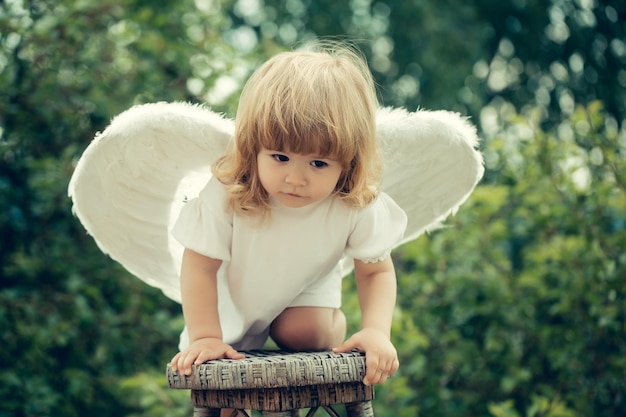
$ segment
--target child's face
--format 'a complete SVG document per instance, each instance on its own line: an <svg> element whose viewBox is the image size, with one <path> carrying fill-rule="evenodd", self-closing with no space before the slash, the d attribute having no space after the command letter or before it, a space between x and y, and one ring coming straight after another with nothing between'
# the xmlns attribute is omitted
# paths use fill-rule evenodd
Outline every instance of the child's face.
<svg viewBox="0 0 626 417"><path fill-rule="evenodd" d="M303 207L322 200L330 195L334 190L342 172L341 164L337 161L315 155L305 155L282 151L276 151L262 148L257 157L258 170L260 182L269 195L285 206L295 208Z"/></svg>

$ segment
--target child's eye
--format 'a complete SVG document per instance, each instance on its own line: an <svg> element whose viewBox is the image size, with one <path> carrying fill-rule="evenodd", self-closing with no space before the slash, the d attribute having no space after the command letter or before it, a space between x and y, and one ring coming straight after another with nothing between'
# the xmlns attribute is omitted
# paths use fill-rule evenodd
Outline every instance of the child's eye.
<svg viewBox="0 0 626 417"><path fill-rule="evenodd" d="M311 165L315 167L316 168L322 168L327 166L328 165L326 162L318 160L315 160L311 162Z"/></svg>
<svg viewBox="0 0 626 417"><path fill-rule="evenodd" d="M285 162L289 161L289 159L286 155L280 154L272 154L272 157L276 160L280 162Z"/></svg>

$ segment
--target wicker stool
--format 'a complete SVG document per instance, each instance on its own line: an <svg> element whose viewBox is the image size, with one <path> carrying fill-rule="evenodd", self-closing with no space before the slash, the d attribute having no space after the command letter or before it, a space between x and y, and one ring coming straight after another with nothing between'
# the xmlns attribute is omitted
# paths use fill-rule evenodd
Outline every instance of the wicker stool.
<svg viewBox="0 0 626 417"><path fill-rule="evenodd" d="M371 402L374 396L373 386L367 386L362 383L365 371L365 358L362 353L354 352L335 354L331 352L300 352L294 353L278 351L247 351L245 359L237 360L226 359L210 361L194 367L192 375L188 376L172 373L169 364L167 369L168 387L178 389L191 389L191 400L195 409L194 417L218 417L221 408L233 408L242 416L250 416L245 410L258 410L265 416L280 417L299 416L299 409L308 408L307 417L313 416L321 406L331 417L340 417L330 405L345 404L347 417L374 417Z"/></svg>

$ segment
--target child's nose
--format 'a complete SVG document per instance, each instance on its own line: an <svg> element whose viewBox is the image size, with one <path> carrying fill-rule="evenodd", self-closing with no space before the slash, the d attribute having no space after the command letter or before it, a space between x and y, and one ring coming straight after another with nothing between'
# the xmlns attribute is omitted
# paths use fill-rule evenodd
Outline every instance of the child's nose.
<svg viewBox="0 0 626 417"><path fill-rule="evenodd" d="M304 186L306 183L306 173L304 168L295 167L289 171L285 179L286 183L296 186Z"/></svg>

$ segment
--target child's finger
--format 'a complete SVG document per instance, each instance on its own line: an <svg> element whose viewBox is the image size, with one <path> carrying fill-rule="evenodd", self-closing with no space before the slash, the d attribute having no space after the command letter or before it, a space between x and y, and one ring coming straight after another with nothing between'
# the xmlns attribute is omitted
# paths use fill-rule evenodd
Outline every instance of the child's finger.
<svg viewBox="0 0 626 417"><path fill-rule="evenodd" d="M399 360L396 358L395 358L392 363L389 372L389 376L391 376L399 369L400 363L399 365Z"/></svg>
<svg viewBox="0 0 626 417"><path fill-rule="evenodd" d="M225 352L225 357L228 359L241 359L245 358L245 355L239 352L232 347Z"/></svg>
<svg viewBox="0 0 626 417"><path fill-rule="evenodd" d="M349 352L355 349L360 350L361 350L361 346L360 345L355 338L352 337L347 340L343 342L340 346L332 349L333 353L342 353Z"/></svg>
<svg viewBox="0 0 626 417"><path fill-rule="evenodd" d="M379 369L379 357L372 354L366 354L366 374L363 383L366 385L372 385L378 383L379 378L377 374L381 372Z"/></svg>
<svg viewBox="0 0 626 417"><path fill-rule="evenodd" d="M391 377L395 371L399 368L399 362L396 358L390 361L385 361L381 357L373 358L368 363L366 360L366 377L363 382L368 385L384 383L387 379Z"/></svg>
<svg viewBox="0 0 626 417"><path fill-rule="evenodd" d="M179 351L172 359L170 362L172 372L177 373L178 371L178 360L181 354Z"/></svg>
<svg viewBox="0 0 626 417"><path fill-rule="evenodd" d="M192 363L193 365L196 359L196 355L194 354L189 353L179 360L179 366L184 375L191 375L192 373Z"/></svg>
<svg viewBox="0 0 626 417"><path fill-rule="evenodd" d="M216 359L210 350L202 350L198 355L193 362L193 365L200 365L207 361L214 359Z"/></svg>

